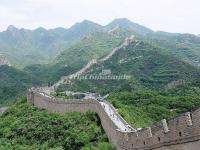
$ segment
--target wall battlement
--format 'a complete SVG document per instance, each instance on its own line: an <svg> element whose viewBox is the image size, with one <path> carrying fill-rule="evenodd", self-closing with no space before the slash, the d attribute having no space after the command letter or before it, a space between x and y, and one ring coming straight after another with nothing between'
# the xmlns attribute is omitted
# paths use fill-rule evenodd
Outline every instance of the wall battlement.
<svg viewBox="0 0 200 150"><path fill-rule="evenodd" d="M79 100L61 101L49 95L32 90L29 90L27 97L27 101L40 109L46 109L50 112L55 112L60 113L71 112L75 111L83 113L88 111L92 111L97 113L101 119L101 123L110 141L120 150L124 149L129 150L190 150L199 150L200 144L200 109L197 110L191 113L187 112L175 118L173 118L167 121L164 119L161 121L156 123L150 127L135 131L121 131L111 119L105 111L101 104L98 101L90 99L86 100ZM111 105L112 109L115 109L111 104L107 102L107 104ZM125 120L122 121L126 124Z"/></svg>
<svg viewBox="0 0 200 150"><path fill-rule="evenodd" d="M152 126L148 128L140 129L142 130L137 131L137 134L133 133L126 133L128 138L128 141L126 138L122 138L119 145L125 149L129 149L148 150L152 149L167 150L199 150L200 142L200 109L197 110L191 113L189 112L182 114L179 116L175 118L173 118L167 121L164 119L161 121L156 123Z"/></svg>

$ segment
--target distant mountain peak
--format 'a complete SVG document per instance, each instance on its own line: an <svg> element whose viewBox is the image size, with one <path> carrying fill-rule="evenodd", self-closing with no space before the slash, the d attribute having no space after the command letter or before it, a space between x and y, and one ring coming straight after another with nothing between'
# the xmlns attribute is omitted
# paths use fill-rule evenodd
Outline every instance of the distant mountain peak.
<svg viewBox="0 0 200 150"><path fill-rule="evenodd" d="M19 29L12 25L9 25L7 29L7 31L12 31L10 32L16 31Z"/></svg>
<svg viewBox="0 0 200 150"><path fill-rule="evenodd" d="M70 27L68 31L71 32L73 32L73 34L79 34L80 37L82 37L89 33L96 32L96 31L100 31L104 28L102 26L98 24L88 20L84 20L84 21L74 24L71 28Z"/></svg>
<svg viewBox="0 0 200 150"><path fill-rule="evenodd" d="M89 26L100 27L102 26L96 23L86 19L87 20L83 20L82 22L77 23L70 28L72 28L76 27Z"/></svg>
<svg viewBox="0 0 200 150"><path fill-rule="evenodd" d="M95 23L89 20L86 19L81 22L82 23L90 23L95 24Z"/></svg>
<svg viewBox="0 0 200 150"><path fill-rule="evenodd" d="M126 18L116 18L118 19L114 19L113 22L117 22L121 21L132 22L128 19Z"/></svg>
<svg viewBox="0 0 200 150"><path fill-rule="evenodd" d="M35 31L40 31L38 32L47 31L46 29L42 27L37 27L39 28L35 29Z"/></svg>
<svg viewBox="0 0 200 150"><path fill-rule="evenodd" d="M116 18L118 19L114 19L110 24L115 24L119 26L121 26L125 24L137 24L133 22L126 18Z"/></svg>
<svg viewBox="0 0 200 150"><path fill-rule="evenodd" d="M110 30L111 29L117 26L121 28L123 28L134 31L135 32L142 35L146 35L146 34L154 32L152 30L146 27L133 22L126 18L119 18L114 20L111 23L106 26L106 28Z"/></svg>

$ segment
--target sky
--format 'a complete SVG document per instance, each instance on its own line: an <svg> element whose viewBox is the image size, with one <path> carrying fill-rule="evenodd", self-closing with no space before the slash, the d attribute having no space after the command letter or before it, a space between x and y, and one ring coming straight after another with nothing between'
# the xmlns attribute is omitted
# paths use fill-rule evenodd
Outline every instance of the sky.
<svg viewBox="0 0 200 150"><path fill-rule="evenodd" d="M168 32L200 34L200 0L0 0L0 31L6 30L9 25L13 25L19 28L23 28L34 29L38 27L44 27L48 29L58 27L63 27L68 28L74 24L82 21L86 19L103 25L107 24L116 18L127 18L132 21L140 24L150 28L156 31L160 30Z"/></svg>

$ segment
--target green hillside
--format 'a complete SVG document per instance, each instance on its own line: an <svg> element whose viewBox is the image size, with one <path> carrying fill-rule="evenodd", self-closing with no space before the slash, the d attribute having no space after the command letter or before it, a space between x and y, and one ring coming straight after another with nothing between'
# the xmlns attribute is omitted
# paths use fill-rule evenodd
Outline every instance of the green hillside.
<svg viewBox="0 0 200 150"><path fill-rule="evenodd" d="M161 120L162 119L168 119L176 116L181 113L192 111L200 107L200 88L198 87L183 87L176 90L175 90L168 92L163 92L141 89L143 90L137 90L133 92L122 92L113 94L108 98L118 110L118 112L122 115L125 120L133 126L138 128L151 126L154 123Z"/></svg>
<svg viewBox="0 0 200 150"><path fill-rule="evenodd" d="M103 32L103 26L102 26L98 24L88 20L85 20L79 23L74 24L72 27L67 30L67 32L64 37L65 37L65 39L73 40L77 41L81 39L91 33L98 32Z"/></svg>
<svg viewBox="0 0 200 150"><path fill-rule="evenodd" d="M131 34L126 30L119 29L111 33L103 32L98 32L90 34L84 38L80 41L68 48L55 59L52 63L46 64L38 64L30 65L24 68L24 70L18 70L12 67L2 67L1 72L0 72L5 79L0 81L1 89L0 87L1 93L1 103L7 103L4 101L9 101L13 98L18 96L26 92L27 88L28 88L34 85L51 85L60 79L62 76L71 74L79 70L93 58L100 58L107 54L114 48L121 44L125 40L123 39ZM2 62L6 62L3 59ZM25 78L28 80L23 80ZM20 73L20 75L17 74Z"/></svg>
<svg viewBox="0 0 200 150"><path fill-rule="evenodd" d="M80 80L75 80L69 88L73 90L79 90L84 91L89 90L93 92L106 93L112 92L127 91L131 91L135 89L142 88L159 89L161 90L166 88L171 83L182 80L186 84L194 80L199 78L200 73L200 69L186 62L167 53L166 53L165 49L161 49L160 47L155 47L149 44L142 41L135 41L125 48L123 48L116 53L111 59L104 62L98 64L89 70L85 75L97 75L101 73L105 69L110 69L113 75L122 75L124 74L130 76L131 78L127 80L84 80L78 81Z"/></svg>
<svg viewBox="0 0 200 150"><path fill-rule="evenodd" d="M0 66L0 105L10 103L16 100L16 97L20 97L25 94L26 94L27 88L28 88L34 85L39 85L40 83L40 81L35 77L22 71L16 69L12 67L6 66L8 65L2 65L4 66Z"/></svg>
<svg viewBox="0 0 200 150"><path fill-rule="evenodd" d="M89 35L84 38L79 42L78 42L62 52L61 54L57 56L55 60L51 63L46 65L31 65L26 67L25 70L26 71L36 76L47 83L53 83L60 79L62 76L71 74L77 71L83 67L85 65L92 59L97 59L102 57L108 54L111 50L119 45L124 42L125 37L129 36L131 33L126 30L118 29L118 30L111 34L110 34L106 32L96 32Z"/></svg>
<svg viewBox="0 0 200 150"><path fill-rule="evenodd" d="M20 29L17 28L13 26L9 26L6 31L0 32L0 54L4 54L6 56L13 66L20 68L22 68L28 65L33 64L45 64L51 62L51 60L55 58L55 56L73 44L79 41L85 36L91 33L95 32L100 31L102 27L101 26L91 22L87 21L83 21L83 22L76 24L70 28L69 29L59 28L52 29L48 30L41 27L34 30Z"/></svg>
<svg viewBox="0 0 200 150"><path fill-rule="evenodd" d="M111 102L126 121L134 127L138 128L150 126L157 121L174 117L181 113L194 110L200 106L200 41L200 37L192 34L185 34L161 32L156 32L148 28L133 22L127 19L116 19L106 26L102 26L87 20L73 25L70 29L60 28L50 29L48 30L41 27L34 30L20 29L10 25L7 30L0 33L0 106L8 105L11 107L4 114L0 114L0 150L20 149L25 150L29 149L54 150L113 150L115 149L109 142L100 124L100 120L97 114L89 112L84 114L76 113L77 112L61 114L54 113L50 114L45 110L40 110L27 104L25 99L20 100L15 103L16 99L21 99L25 96L27 89L33 86L43 86L52 85L58 81L63 77L77 72L91 60L96 58L97 62L82 75L86 77L96 77L99 79L73 79L70 83L60 86L54 94L60 97L65 97L64 90L97 93L103 95L109 94L107 100ZM113 49L120 46L126 38L135 35L130 43L117 51L109 60L102 61ZM115 79L102 79L110 77L125 76L128 78L119 80ZM75 98L83 96L76 94Z"/></svg>
<svg viewBox="0 0 200 150"><path fill-rule="evenodd" d="M34 107L27 104L25 100L19 101L15 104L11 106L7 112L0 116L0 149L3 150L13 149L22 150L33 150L38 149L44 150L48 149L53 150L72 150L79 149L83 150L87 149L102 150L114 150L114 147L109 143L107 138L100 124L100 120L96 114L92 113L88 113L84 114L77 113L55 114L57 113L51 114L44 110L39 110Z"/></svg>
<svg viewBox="0 0 200 150"><path fill-rule="evenodd" d="M179 58L188 62L196 65L199 66L200 54L200 50L199 52L200 46L200 37L190 34L175 34L163 32L155 32L155 33L147 35L146 37L142 37L148 42L152 44L163 48L169 53Z"/></svg>
<svg viewBox="0 0 200 150"><path fill-rule="evenodd" d="M149 89L164 90L170 88L175 88L180 84L194 84L193 80L198 81L199 73L199 47L199 37L191 34L175 34L163 32L155 32L143 26L132 22L127 19L117 19L106 26L102 26L87 20L76 24L68 29L58 28L47 30L43 28L39 28L35 30L18 29L12 26L5 31L0 33L0 53L3 53L0 58L0 63L5 64L19 64L22 62L21 66L26 66L23 70L19 71L12 67L8 67L13 71L1 70L2 76L6 77L6 80L1 80L1 102L24 93L27 88L33 85L51 85L57 81L62 77L74 73L80 69L92 59L99 59L105 56L114 48L118 46L123 42L125 38L131 35L135 35L139 41L134 42L127 47L120 50L109 60L99 63L89 70L85 75L97 75L106 69L110 69L113 75L127 75L132 78L120 81L112 80L91 80L73 81L71 85L64 88L79 91L88 91L106 94L111 92L132 91L139 89ZM10 76L16 72L15 71L19 72L23 75ZM8 96L11 92L11 88L13 92L12 96ZM27 77L27 81L22 79ZM43 64L48 62L48 64ZM27 66L27 64L32 64Z"/></svg>
<svg viewBox="0 0 200 150"><path fill-rule="evenodd" d="M138 34L141 35L145 35L153 33L154 32L150 29L146 27L133 22L125 18L118 18L120 19L116 19L112 21L112 22L105 26L106 29L108 30L113 28L118 27L133 31Z"/></svg>
<svg viewBox="0 0 200 150"><path fill-rule="evenodd" d="M61 47L66 47L66 42L62 41L58 41L59 37L55 34L50 32L45 29L41 28L31 31L32 30L20 29L16 28L13 26L9 26L7 30L3 32L0 32L0 53L6 56L13 66L20 68L22 68L27 65L32 64L40 64L47 63L49 58L58 53ZM55 46L59 43L58 47L56 49Z"/></svg>
<svg viewBox="0 0 200 150"><path fill-rule="evenodd" d="M85 37L79 42L67 49L56 58L55 62L64 63L67 65L71 65L71 64L83 61L87 61L95 58L96 59L108 54L111 50L121 44L128 35L131 35L127 32L126 34L121 34L124 32L119 29L114 33L110 34L106 32L97 32L89 35ZM119 33L119 36L116 34Z"/></svg>
<svg viewBox="0 0 200 150"><path fill-rule="evenodd" d="M99 32L108 32L113 29L118 27L123 29L132 32L141 37L142 40L145 40L156 45L166 49L167 51L184 59L194 64L199 65L200 51L199 53L200 43L200 37L190 34L177 34L162 32L155 32L150 29L146 27L133 22L124 18L116 19L104 27L100 25L87 20L82 21L84 22L77 23L68 29L62 28L61 27L53 29L48 30L41 27L34 30L23 29L19 29L13 26L9 26L6 31L0 32L0 54L4 55L13 66L20 68L33 64L45 64L50 62L57 56L72 45L79 41L85 37L92 33Z"/></svg>

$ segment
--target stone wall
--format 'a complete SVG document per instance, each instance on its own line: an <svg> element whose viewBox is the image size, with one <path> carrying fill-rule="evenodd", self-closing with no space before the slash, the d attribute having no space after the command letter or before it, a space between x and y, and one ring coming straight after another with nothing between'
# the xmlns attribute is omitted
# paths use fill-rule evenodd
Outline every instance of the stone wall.
<svg viewBox="0 0 200 150"><path fill-rule="evenodd" d="M33 104L37 107L41 109L43 108L48 110L50 112L56 112L60 113L77 111L83 113L88 111L92 111L97 113L101 119L101 123L110 141L120 150L124 149L128 150L132 149L133 150L200 150L200 109L197 110L191 113L184 113L177 117L167 121L165 120L158 122L151 127L142 129L135 132L124 132L120 131L117 127L112 121L98 101L94 100L84 100L60 101L56 100L55 98L50 96L46 96L38 92L29 91L27 98L29 103ZM110 103L106 103L112 106L113 107Z"/></svg>
<svg viewBox="0 0 200 150"><path fill-rule="evenodd" d="M79 112L84 113L88 111L96 112L99 116L100 117L102 126L107 135L109 139L113 144L117 146L117 137L116 135L117 131L117 127L112 121L98 101L94 100L77 100L63 101L59 101L52 97L48 96L49 97L44 96L37 92L31 91L28 94L27 99L29 103L34 104L37 108L42 109L46 109L50 112L64 113L67 112Z"/></svg>
<svg viewBox="0 0 200 150"><path fill-rule="evenodd" d="M151 127L140 130L135 133L126 133L127 138L121 138L118 143L119 147L126 149L141 150L195 150L199 150L200 148L200 109L199 109L192 113L193 114L188 113L182 114L181 115L177 117L167 121L163 120L162 121L155 124ZM125 134L119 132L118 134L120 135Z"/></svg>

